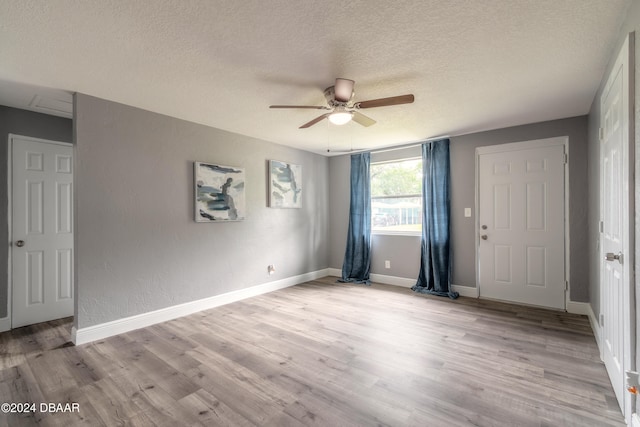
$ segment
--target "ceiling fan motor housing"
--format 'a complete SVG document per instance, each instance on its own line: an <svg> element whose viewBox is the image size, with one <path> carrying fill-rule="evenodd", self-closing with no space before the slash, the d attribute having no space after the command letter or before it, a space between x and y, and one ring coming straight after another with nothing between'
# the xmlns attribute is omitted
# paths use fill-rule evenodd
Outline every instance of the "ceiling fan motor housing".
<svg viewBox="0 0 640 427"><path fill-rule="evenodd" d="M329 86L331 87L327 87L324 91L324 95L327 102L330 107L343 106L347 106L347 105L353 98L355 92L353 91L352 90L351 95L348 101L344 102L339 101L335 99L335 86Z"/></svg>

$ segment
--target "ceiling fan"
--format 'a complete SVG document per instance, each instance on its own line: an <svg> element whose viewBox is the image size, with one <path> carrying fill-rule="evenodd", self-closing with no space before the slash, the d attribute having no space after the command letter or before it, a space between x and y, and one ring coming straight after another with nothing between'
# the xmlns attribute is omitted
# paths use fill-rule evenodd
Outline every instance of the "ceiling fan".
<svg viewBox="0 0 640 427"><path fill-rule="evenodd" d="M299 129L308 128L327 118L333 123L337 125L345 124L352 120L361 125L367 127L376 123L376 121L358 111L363 109L413 103L415 95L411 94L370 100L357 102L353 102L355 81L349 79L337 78L334 85L329 87L324 90L324 95L328 105L324 106L271 105L269 108L281 109L286 108L316 109L329 111L302 125Z"/></svg>

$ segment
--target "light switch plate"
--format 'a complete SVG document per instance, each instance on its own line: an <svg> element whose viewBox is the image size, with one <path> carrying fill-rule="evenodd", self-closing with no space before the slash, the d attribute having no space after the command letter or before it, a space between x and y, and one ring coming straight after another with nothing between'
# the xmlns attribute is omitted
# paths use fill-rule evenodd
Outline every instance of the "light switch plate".
<svg viewBox="0 0 640 427"><path fill-rule="evenodd" d="M471 217L471 208L465 208L464 211L464 216L467 217Z"/></svg>

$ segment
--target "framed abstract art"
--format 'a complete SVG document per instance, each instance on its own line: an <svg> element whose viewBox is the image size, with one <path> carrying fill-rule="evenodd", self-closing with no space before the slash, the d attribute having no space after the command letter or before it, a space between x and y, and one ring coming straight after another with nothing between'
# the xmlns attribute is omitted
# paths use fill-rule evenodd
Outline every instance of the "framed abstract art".
<svg viewBox="0 0 640 427"><path fill-rule="evenodd" d="M218 222L241 221L245 219L246 210L245 195L245 172L243 168L198 162L194 162L195 204L195 222Z"/></svg>
<svg viewBox="0 0 640 427"><path fill-rule="evenodd" d="M273 208L302 208L302 166L275 160L269 160L269 206Z"/></svg>

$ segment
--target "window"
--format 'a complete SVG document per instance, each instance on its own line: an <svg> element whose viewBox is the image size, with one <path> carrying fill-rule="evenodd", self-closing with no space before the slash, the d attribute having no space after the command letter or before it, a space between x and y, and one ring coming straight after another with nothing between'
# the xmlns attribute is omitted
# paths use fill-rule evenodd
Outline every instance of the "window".
<svg viewBox="0 0 640 427"><path fill-rule="evenodd" d="M403 234L420 235L422 228L422 158L413 158L381 163L372 163L370 167L372 230L374 234Z"/></svg>

